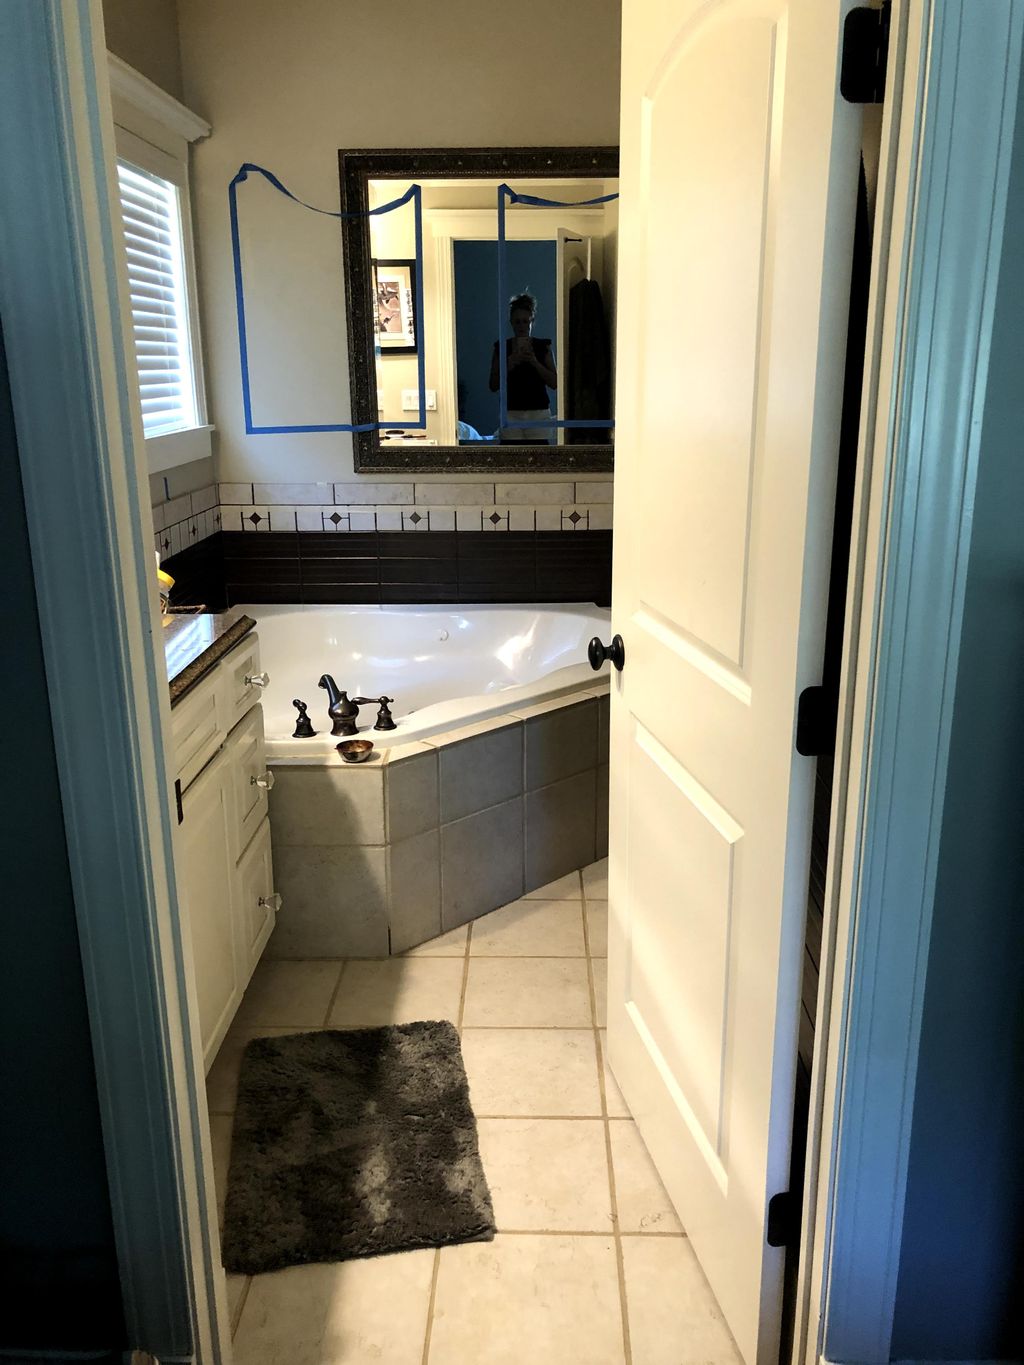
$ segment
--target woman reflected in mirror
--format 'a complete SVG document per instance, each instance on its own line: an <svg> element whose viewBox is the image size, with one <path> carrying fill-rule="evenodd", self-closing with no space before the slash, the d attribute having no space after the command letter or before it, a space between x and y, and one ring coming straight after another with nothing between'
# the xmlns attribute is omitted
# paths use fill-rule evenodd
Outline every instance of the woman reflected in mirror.
<svg viewBox="0 0 1024 1365"><path fill-rule="evenodd" d="M510 299L509 319L513 335L505 340L507 425L500 433L501 443L552 444L554 429L549 426L551 415L548 390L557 390L558 378L551 340L532 336L538 301L526 291ZM491 392L498 392L500 387L499 360L499 344L496 340L493 347L489 385Z"/></svg>

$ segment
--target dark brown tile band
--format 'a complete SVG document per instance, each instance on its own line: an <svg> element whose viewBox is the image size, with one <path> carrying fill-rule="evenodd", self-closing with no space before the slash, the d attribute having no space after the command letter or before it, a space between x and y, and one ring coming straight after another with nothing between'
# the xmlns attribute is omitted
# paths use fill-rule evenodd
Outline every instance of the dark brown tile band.
<svg viewBox="0 0 1024 1365"><path fill-rule="evenodd" d="M430 602L449 603L536 601L578 601L610 606L612 532L368 532L364 533L222 532L168 560L164 567L177 579L174 601L201 601L213 609L237 603L295 603L382 604Z"/></svg>

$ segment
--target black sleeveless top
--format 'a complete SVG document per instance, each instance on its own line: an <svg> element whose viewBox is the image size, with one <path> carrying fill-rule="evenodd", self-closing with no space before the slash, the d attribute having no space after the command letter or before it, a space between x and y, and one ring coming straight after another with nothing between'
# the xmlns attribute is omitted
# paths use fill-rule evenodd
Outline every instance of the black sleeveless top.
<svg viewBox="0 0 1024 1365"><path fill-rule="evenodd" d="M527 410L550 409L550 402L547 388L542 377L530 366L522 364L508 369L506 378L507 410ZM551 345L550 339L532 337L531 341L536 359L542 365ZM505 344L506 358L511 354L514 338L507 338ZM495 359L498 347L497 341L494 345Z"/></svg>

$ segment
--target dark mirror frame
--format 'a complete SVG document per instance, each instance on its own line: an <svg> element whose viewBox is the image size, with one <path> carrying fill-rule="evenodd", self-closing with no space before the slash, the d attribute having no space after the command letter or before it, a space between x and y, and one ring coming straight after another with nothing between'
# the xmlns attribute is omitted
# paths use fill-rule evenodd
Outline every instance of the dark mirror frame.
<svg viewBox="0 0 1024 1365"><path fill-rule="evenodd" d="M557 177L618 177L620 152L617 147L519 148L408 149L339 151L342 212L366 214L369 207L369 180L497 178L505 181ZM376 431L353 433L355 473L419 472L555 473L569 471L611 473L614 465L614 445L533 446L480 444L422 447L381 445ZM352 412L356 425L378 421L376 381L373 365L372 264L369 218L342 218L347 324Z"/></svg>

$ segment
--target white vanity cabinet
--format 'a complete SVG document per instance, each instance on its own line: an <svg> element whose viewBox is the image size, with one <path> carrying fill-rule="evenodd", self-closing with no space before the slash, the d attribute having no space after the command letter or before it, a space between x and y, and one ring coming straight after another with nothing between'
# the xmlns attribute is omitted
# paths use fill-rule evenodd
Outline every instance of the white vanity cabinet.
<svg viewBox="0 0 1024 1365"><path fill-rule="evenodd" d="M176 870L180 905L189 920L204 1063L208 1070L228 1029L275 922L278 898L274 896L267 794L270 783L265 758L258 637L252 632L227 654L172 710L175 786L179 821L176 848Z"/></svg>

